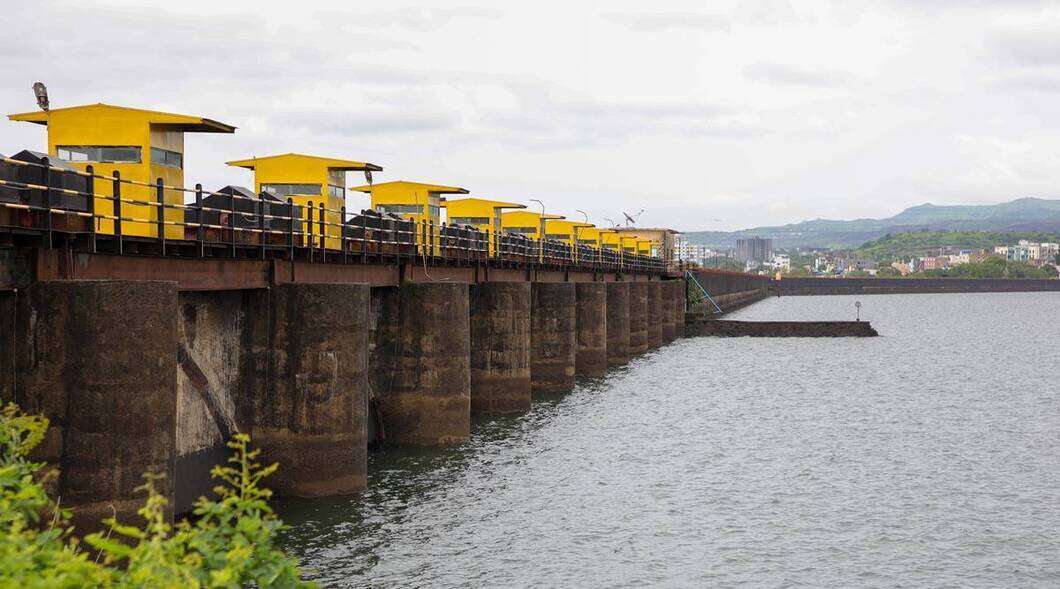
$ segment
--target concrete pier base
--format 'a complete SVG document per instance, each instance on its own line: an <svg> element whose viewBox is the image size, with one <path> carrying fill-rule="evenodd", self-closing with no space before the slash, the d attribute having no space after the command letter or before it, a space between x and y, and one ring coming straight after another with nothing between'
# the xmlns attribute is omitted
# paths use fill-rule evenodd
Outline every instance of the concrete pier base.
<svg viewBox="0 0 1060 589"><path fill-rule="evenodd" d="M530 333L531 285L524 282L491 282L470 286L470 409L473 414L504 414L525 412L530 408L531 400Z"/></svg>
<svg viewBox="0 0 1060 589"><path fill-rule="evenodd" d="M646 327L647 337L647 344L649 349L659 348L662 344L662 330L663 314L662 283L657 281L647 282L647 323Z"/></svg>
<svg viewBox="0 0 1060 589"><path fill-rule="evenodd" d="M581 376L600 377L605 373L608 365L607 342L607 285L602 282L576 283L576 374Z"/></svg>
<svg viewBox="0 0 1060 589"><path fill-rule="evenodd" d="M114 516L123 523L140 523L136 510L143 505L144 495L134 490L143 484L142 474L149 472L166 476L155 483L160 493L173 505L177 376L177 324L178 312L176 283L125 281L65 281L35 283L17 296L18 324L13 342L16 361L14 399L26 413L46 415L51 423L44 442L38 447L33 458L47 463L45 469L59 471L50 492L62 498L62 506L73 510L73 523L80 533L102 528L101 519Z"/></svg>
<svg viewBox="0 0 1060 589"><path fill-rule="evenodd" d="M627 363L630 357L629 348L630 342L629 283L623 282L608 282L606 286L606 350L608 366L619 366Z"/></svg>
<svg viewBox="0 0 1060 589"><path fill-rule="evenodd" d="M531 319L531 366L532 390L536 393L557 393L569 391L574 386L576 354L576 297L574 283L542 283L534 282L532 286Z"/></svg>
<svg viewBox="0 0 1060 589"><path fill-rule="evenodd" d="M401 286L376 289L373 293L373 312L376 322L372 365L374 389L383 427L382 435L387 442L416 445L439 445L459 443L470 436L470 381L469 288L467 283L434 282L430 283L407 283Z"/></svg>
<svg viewBox="0 0 1060 589"><path fill-rule="evenodd" d="M648 310L649 284L645 282L630 282L629 311L629 353L631 357L642 354L648 350Z"/></svg>
<svg viewBox="0 0 1060 589"><path fill-rule="evenodd" d="M681 338L685 336L686 332L686 320L685 316L686 310L686 292L687 284L685 280L679 280L675 289L676 304L674 330L675 338Z"/></svg>
<svg viewBox="0 0 1060 589"><path fill-rule="evenodd" d="M672 281L661 282L660 311L661 338L664 345L674 341L675 337L675 322L676 300L674 294L674 287L676 283Z"/></svg>
<svg viewBox="0 0 1060 589"><path fill-rule="evenodd" d="M366 419L370 289L367 285L347 284L291 284L274 287L266 294L269 313L266 356L269 361L255 363L268 371L254 373L248 392L250 411L248 428L254 445L262 450L262 463L279 462L280 468L268 483L281 494L309 497L346 494L362 490L366 484L367 424Z"/></svg>

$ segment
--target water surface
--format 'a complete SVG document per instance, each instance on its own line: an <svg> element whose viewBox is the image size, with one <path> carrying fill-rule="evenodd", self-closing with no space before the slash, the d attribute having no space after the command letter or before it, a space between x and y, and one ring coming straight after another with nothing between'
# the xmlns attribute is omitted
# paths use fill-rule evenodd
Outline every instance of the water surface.
<svg viewBox="0 0 1060 589"><path fill-rule="evenodd" d="M689 338L658 349L560 398L538 402L526 416L477 422L470 443L444 450L391 450L371 455L369 490L357 498L284 502L280 513L292 527L283 541L326 586L546 586L605 587L675 586L834 587L961 586L1060 586L1060 293L797 297L765 300L731 316L743 320L853 319L855 299L883 337L859 339Z"/></svg>

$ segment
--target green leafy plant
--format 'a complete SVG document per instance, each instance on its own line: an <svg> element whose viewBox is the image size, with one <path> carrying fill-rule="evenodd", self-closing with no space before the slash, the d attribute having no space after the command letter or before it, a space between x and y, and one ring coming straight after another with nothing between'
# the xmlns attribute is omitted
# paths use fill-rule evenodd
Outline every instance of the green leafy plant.
<svg viewBox="0 0 1060 589"><path fill-rule="evenodd" d="M238 433L228 444L233 452L228 464L216 466L211 474L223 483L214 489L217 499L200 498L195 505L195 523L183 521L174 526L168 523L165 498L155 488L159 475L145 475L145 484L140 488L148 497L139 512L145 522L142 527L130 526L108 518L109 532L91 534L83 540L93 551L85 550L67 525L70 511L54 507L37 475L45 465L27 460L28 453L42 440L49 424L46 419L21 413L13 404L0 411L0 586L49 587L117 586L122 587L312 587L316 585L301 580L296 562L282 553L275 545L276 534L283 526L267 503L272 493L262 485L264 479L275 471L278 465L262 466L248 436Z"/></svg>

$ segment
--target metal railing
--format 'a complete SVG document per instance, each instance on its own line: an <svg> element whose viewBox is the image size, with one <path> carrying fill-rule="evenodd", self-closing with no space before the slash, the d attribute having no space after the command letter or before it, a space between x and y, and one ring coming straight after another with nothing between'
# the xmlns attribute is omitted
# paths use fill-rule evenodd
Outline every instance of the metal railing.
<svg viewBox="0 0 1060 589"><path fill-rule="evenodd" d="M295 195L304 205L289 197L285 201L265 192L257 195L230 187L214 192L205 192L199 183L192 188L166 185L160 177L153 184L124 178L116 171L110 176L98 175L90 164L84 171L65 165L54 165L47 156L36 162L0 156L0 229L10 235L40 235L46 248L56 247L57 240L84 244L90 251L207 257L299 259L314 262L346 263L409 259L420 263L486 263L653 273L667 271L666 261L657 258L547 239L537 239L516 233L484 231L474 227L410 219L369 210L352 213L327 207L321 196Z"/></svg>

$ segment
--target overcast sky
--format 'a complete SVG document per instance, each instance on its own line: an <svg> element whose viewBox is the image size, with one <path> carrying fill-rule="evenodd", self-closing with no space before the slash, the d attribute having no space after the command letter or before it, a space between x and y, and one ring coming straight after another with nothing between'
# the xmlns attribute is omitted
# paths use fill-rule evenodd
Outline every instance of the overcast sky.
<svg viewBox="0 0 1060 589"><path fill-rule="evenodd" d="M993 203L1024 196L1057 197L1060 176L1060 2L960 0L799 1L795 0L606 2L417 2L247 2L183 0L177 2L4 0L6 27L0 38L0 58L4 71L0 105L5 113L33 110L32 82L45 81L54 107L101 102L201 115L240 127L234 135L189 135L185 179L212 187L251 183L249 172L224 166L226 160L294 151L370 161L386 168L375 180L409 179L465 186L480 197L544 200L550 213L586 209L597 222L645 209L640 224L694 229L729 229L810 219L890 216L911 205ZM0 153L44 147L44 132L35 125L2 121ZM365 208L367 199L350 195L348 207Z"/></svg>

